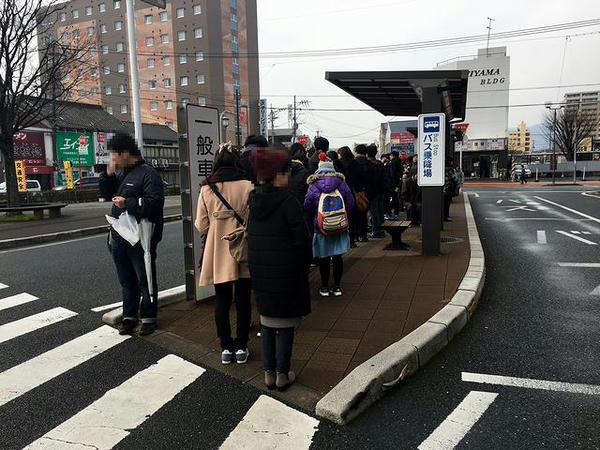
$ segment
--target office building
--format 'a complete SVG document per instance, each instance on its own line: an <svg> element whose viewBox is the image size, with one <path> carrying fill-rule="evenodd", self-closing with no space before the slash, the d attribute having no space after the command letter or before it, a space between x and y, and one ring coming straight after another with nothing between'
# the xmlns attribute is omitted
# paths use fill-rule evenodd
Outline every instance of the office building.
<svg viewBox="0 0 600 450"><path fill-rule="evenodd" d="M526 125L525 122L522 121L518 126L516 131L509 131L508 136L508 148L509 152L531 152L531 134Z"/></svg>

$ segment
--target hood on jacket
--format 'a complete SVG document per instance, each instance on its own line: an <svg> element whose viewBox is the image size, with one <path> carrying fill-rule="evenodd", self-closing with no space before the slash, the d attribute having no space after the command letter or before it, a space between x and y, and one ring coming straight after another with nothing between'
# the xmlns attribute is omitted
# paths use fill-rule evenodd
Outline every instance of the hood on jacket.
<svg viewBox="0 0 600 450"><path fill-rule="evenodd" d="M276 188L270 185L264 185L256 188L250 195L250 215L261 220L271 215L290 195L287 189Z"/></svg>
<svg viewBox="0 0 600 450"><path fill-rule="evenodd" d="M313 184L322 192L331 192L338 188L346 180L343 174L336 172L325 172L311 175L307 180L308 185Z"/></svg>

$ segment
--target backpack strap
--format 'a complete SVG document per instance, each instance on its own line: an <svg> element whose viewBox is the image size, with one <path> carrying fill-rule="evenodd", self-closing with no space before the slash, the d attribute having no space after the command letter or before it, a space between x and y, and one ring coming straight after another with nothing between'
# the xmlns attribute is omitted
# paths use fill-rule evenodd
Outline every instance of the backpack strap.
<svg viewBox="0 0 600 450"><path fill-rule="evenodd" d="M222 195L214 184L210 184L208 185L211 190L219 199L228 210L232 211L235 218L239 223L242 227L243 226L245 225L243 220L235 210Z"/></svg>

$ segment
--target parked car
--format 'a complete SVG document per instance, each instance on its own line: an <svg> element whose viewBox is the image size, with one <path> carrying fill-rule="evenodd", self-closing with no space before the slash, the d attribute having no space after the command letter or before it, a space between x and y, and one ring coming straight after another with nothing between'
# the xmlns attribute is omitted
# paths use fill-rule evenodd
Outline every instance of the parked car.
<svg viewBox="0 0 600 450"><path fill-rule="evenodd" d="M29 192L41 192L41 186L39 181L37 180L26 180L26 191ZM6 182L2 182L1 184L0 182L0 193L6 193L7 191Z"/></svg>
<svg viewBox="0 0 600 450"><path fill-rule="evenodd" d="M532 173L532 172L528 164L524 164L525 174L525 175L527 178L531 177ZM521 165L519 164L517 164L515 168L515 175L518 177L520 177L521 173Z"/></svg>
<svg viewBox="0 0 600 450"><path fill-rule="evenodd" d="M88 176L74 181L74 188L86 189L95 188L99 188L99 181L100 177L94 176ZM53 189L59 191L68 189L66 185L58 186Z"/></svg>

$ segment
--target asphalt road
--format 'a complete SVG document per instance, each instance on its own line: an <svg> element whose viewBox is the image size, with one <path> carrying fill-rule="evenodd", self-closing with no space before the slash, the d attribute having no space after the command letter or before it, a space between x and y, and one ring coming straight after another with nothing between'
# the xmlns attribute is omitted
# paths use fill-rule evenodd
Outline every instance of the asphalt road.
<svg viewBox="0 0 600 450"><path fill-rule="evenodd" d="M455 340L420 372L411 377L347 427L339 428L320 422L315 433L306 416L282 404L283 412L261 404L261 392L209 369L168 399L160 388L138 395L142 407L154 397L161 398L156 412L142 411L142 423L122 424L127 429L116 444L116 448L216 448L237 432L244 442L251 442L257 433L244 435L243 417L257 410L259 417L285 417L290 414L291 431L287 434L261 423L260 443L276 442L288 448L308 448L312 436L312 448L416 448L434 438L454 439L458 448L483 449L600 448L599 418L600 308L599 267L566 267L559 264L600 263L600 199L582 195L579 188L475 189L470 197L486 256L487 282L475 316ZM168 355L167 350L136 338L129 339L7 400L17 389L11 384L29 383L30 378L43 377L48 368L27 372L27 363L100 327L100 314L89 309L120 300L115 273L101 236L52 245L0 253L0 286L0 448L22 448L96 402ZM181 223L167 224L158 259L160 290L183 283ZM65 308L78 315L15 337L6 326L56 307ZM503 382L529 385L525 387L462 381L462 373L503 376ZM25 292L40 299L2 310L2 299ZM60 448L80 440L59 432L52 442ZM1 378L17 367L17 377ZM111 409L132 407L111 402ZM498 382L484 375L480 381ZM176 379L184 369L170 374ZM110 435L108 426L100 435ZM540 380L559 382L551 385ZM449 446L421 448L453 448Z"/></svg>

